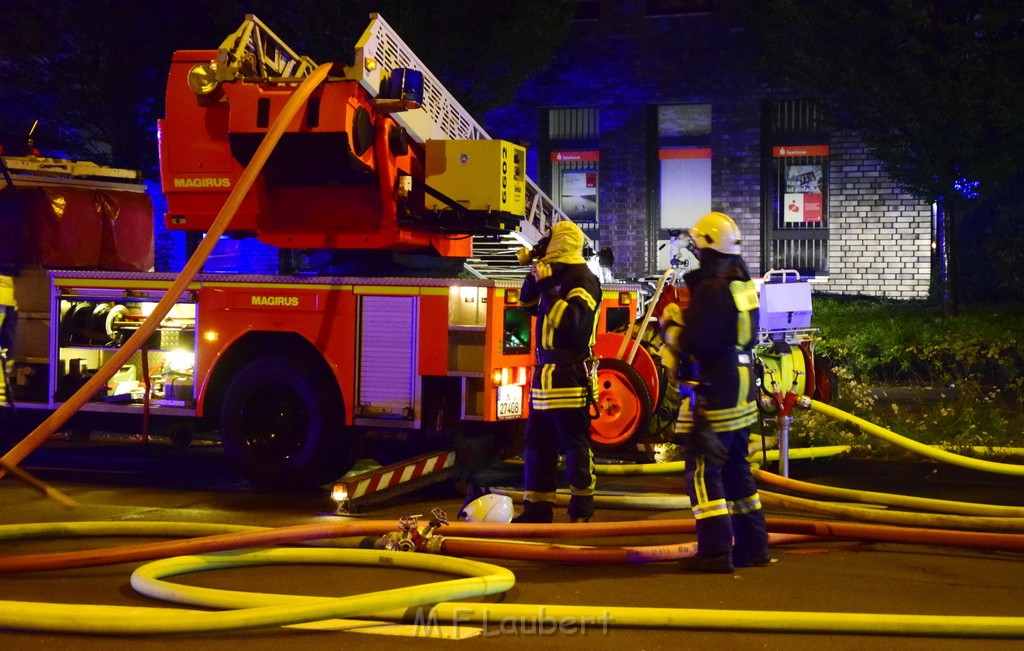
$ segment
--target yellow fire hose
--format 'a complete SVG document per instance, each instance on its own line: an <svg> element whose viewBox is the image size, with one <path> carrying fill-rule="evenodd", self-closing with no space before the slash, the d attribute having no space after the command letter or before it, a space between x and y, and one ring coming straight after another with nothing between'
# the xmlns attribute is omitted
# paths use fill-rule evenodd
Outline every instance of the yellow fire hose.
<svg viewBox="0 0 1024 651"><path fill-rule="evenodd" d="M600 464L595 466L595 474L620 476L627 475L654 475L681 474L685 472L685 464L682 460L662 463L626 464ZM847 445L834 445L791 449L789 455L790 459L809 459L833 456L850 451L851 447ZM768 450L765 453L768 461L778 460L779 450ZM762 453L758 452L750 458L753 462L763 459Z"/></svg>
<svg viewBox="0 0 1024 651"><path fill-rule="evenodd" d="M917 453L925 457L966 468L987 472L1024 477L1024 466L977 459L956 454L914 441L834 407L814 400L803 395L797 400L797 405L851 425L863 432Z"/></svg>
<svg viewBox="0 0 1024 651"><path fill-rule="evenodd" d="M764 611L521 604L460 603L439 603L427 612L416 609L363 613L366 617L403 620L427 626L435 622L489 624L512 621L546 623L557 628L557 622L590 623L596 630L602 626L619 627L694 629L767 630L794 632L830 632L969 637L1024 637L1024 618L1008 617L903 615L890 614ZM255 609L319 603L322 597L241 592L165 583L160 580L166 576L204 569L215 569L221 558L199 557L194 560L170 559L143 566L132 575L132 586L147 596L209 608ZM311 550L255 552L236 563L307 562L330 562L329 554L313 554ZM236 566L230 562L220 566Z"/></svg>
<svg viewBox="0 0 1024 651"><path fill-rule="evenodd" d="M682 494L648 493L624 493L620 494L594 493L594 502L597 507L612 509L659 511L689 509L691 505L688 495ZM525 492L520 490L494 486L488 487L488 491L495 494L508 496L515 502L522 502L525 497ZM568 506L571 495L564 491L557 491L555 501L555 506L564 507Z"/></svg>
<svg viewBox="0 0 1024 651"><path fill-rule="evenodd" d="M515 583L514 575L507 569L481 562L433 555L358 549L302 549L298 550L267 550L255 552L169 558L139 568L131 581L158 594L162 592L157 577L200 570L289 562L373 565L387 567L401 567L462 575L467 578L450 580L338 598L309 598L301 603L289 603L218 612L177 609L0 601L0 628L61 632L95 633L111 635L168 634L242 630L369 614L383 610L404 609L436 603L440 599L459 599L507 592Z"/></svg>
<svg viewBox="0 0 1024 651"><path fill-rule="evenodd" d="M1024 518L992 517L906 512L822 502L760 490L759 495L763 505L787 508L847 519L913 526L976 531L1024 532Z"/></svg>
<svg viewBox="0 0 1024 651"><path fill-rule="evenodd" d="M427 627L440 622L487 625L510 621L534 622L555 625L560 621L589 622L595 627L621 627L769 631L1003 638L1024 638L1024 617L908 615L875 613L807 612L517 604L487 604L442 601L506 592L515 582L511 571L476 561L422 554L363 550L276 550L169 558L141 566L132 576L132 586L144 595L194 605L234 609L221 612L75 604L48 604L0 600L0 627L23 630L114 635L142 635L231 631L303 623L343 617L402 619ZM161 581L165 577L194 571L285 563L360 564L409 568L460 574L468 578L339 598L240 592L178 585Z"/></svg>
<svg viewBox="0 0 1024 651"><path fill-rule="evenodd" d="M893 506L905 508L915 508L926 511L951 514L1004 518L1024 518L1024 507L993 505L891 494L833 487L796 480L758 469L753 469L755 479L762 483L786 489L819 496L876 505Z"/></svg>
<svg viewBox="0 0 1024 651"><path fill-rule="evenodd" d="M56 432L70 417L89 401L151 336L201 269L220 237L225 231L277 143L310 94L325 80L333 64L326 63L316 67L296 89L271 125L251 160L242 173L204 238L182 270L148 318L140 324L138 329L85 384L29 434L1 458L5 465L15 466ZM7 473L0 467L0 479Z"/></svg>

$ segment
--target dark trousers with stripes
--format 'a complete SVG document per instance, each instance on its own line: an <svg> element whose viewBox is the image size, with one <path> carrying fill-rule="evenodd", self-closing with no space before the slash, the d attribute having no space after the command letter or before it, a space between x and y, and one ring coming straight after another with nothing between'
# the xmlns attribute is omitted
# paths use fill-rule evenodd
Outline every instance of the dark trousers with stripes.
<svg viewBox="0 0 1024 651"><path fill-rule="evenodd" d="M749 428L716 434L729 451L728 459L724 465L718 466L706 462L703 456L685 455L687 489L696 523L698 555L704 557L717 557L732 552L734 562L741 566L747 559L757 559L767 555L767 526L755 483L747 460L749 436Z"/></svg>
<svg viewBox="0 0 1024 651"><path fill-rule="evenodd" d="M559 453L565 453L566 478L571 490L569 518L590 518L593 514L593 491L595 483L592 452L589 436L590 421L586 408L556 408L544 410L531 410L525 433L525 452L524 485L526 498L534 502L547 501L554 502L557 488L557 468Z"/></svg>

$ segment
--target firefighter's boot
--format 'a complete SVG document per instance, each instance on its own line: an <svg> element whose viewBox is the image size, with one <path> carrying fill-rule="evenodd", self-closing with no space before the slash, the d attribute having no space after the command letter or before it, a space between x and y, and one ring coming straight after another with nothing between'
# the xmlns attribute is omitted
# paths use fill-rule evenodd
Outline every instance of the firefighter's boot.
<svg viewBox="0 0 1024 651"><path fill-rule="evenodd" d="M521 514L512 519L512 523L553 523L553 503L545 501L537 502L532 502L527 499L524 503L524 508Z"/></svg>
<svg viewBox="0 0 1024 651"><path fill-rule="evenodd" d="M589 522L594 513L594 499L593 495L571 495L568 510L569 521L572 523L584 523Z"/></svg>
<svg viewBox="0 0 1024 651"><path fill-rule="evenodd" d="M731 553L711 557L698 555L679 559L678 564L681 571L688 572L711 573L718 573L731 574L734 570Z"/></svg>
<svg viewBox="0 0 1024 651"><path fill-rule="evenodd" d="M692 557L683 558L679 560L679 569L685 572L724 573L732 573L734 569L732 553L733 535L730 516L726 514L703 518L696 520L697 554Z"/></svg>
<svg viewBox="0 0 1024 651"><path fill-rule="evenodd" d="M760 507L749 511L740 510L731 514L731 522L734 540L734 546L732 552L733 563L737 567L763 566L772 562L768 547L768 534L766 520L764 512ZM744 506L752 503L761 504L756 492L753 497L741 501Z"/></svg>

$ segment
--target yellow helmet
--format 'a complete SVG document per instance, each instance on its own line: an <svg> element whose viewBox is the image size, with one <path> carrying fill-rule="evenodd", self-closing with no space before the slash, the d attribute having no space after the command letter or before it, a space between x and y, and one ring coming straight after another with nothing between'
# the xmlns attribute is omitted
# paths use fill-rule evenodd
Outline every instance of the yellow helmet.
<svg viewBox="0 0 1024 651"><path fill-rule="evenodd" d="M702 217L689 231L690 236L698 249L709 248L724 254L737 255L741 253L741 233L735 221L726 214L719 212L710 212Z"/></svg>

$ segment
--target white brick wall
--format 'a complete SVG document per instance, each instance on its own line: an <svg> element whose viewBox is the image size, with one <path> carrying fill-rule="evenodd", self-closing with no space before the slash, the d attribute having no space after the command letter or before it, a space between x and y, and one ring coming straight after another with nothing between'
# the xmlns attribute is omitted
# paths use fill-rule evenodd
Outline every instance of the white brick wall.
<svg viewBox="0 0 1024 651"><path fill-rule="evenodd" d="M931 260L931 206L927 202L917 199L894 183L855 138L847 134L834 134L831 148L829 213L830 217L829 280L815 286L819 291L851 295L863 294L898 299L922 299L928 297Z"/></svg>

